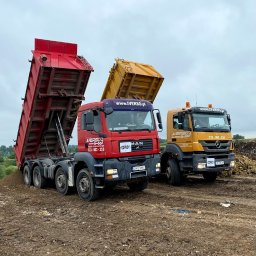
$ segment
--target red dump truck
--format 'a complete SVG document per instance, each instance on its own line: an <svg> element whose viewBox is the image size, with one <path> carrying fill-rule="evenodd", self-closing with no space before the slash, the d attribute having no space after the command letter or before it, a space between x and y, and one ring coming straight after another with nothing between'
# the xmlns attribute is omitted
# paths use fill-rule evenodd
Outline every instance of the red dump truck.
<svg viewBox="0 0 256 256"><path fill-rule="evenodd" d="M72 187L76 187L78 193L81 198L88 201L95 200L102 189L109 186L113 187L120 182L126 182L131 190L142 190L147 187L148 177L156 175L160 172L160 144L157 129L162 127L159 111L154 109L149 101L138 99L115 99L119 93L104 98L100 101L81 105L90 75L94 68L82 57L77 55L77 44L35 39L35 48L32 52L33 54L18 132L16 143L14 147L18 167L22 171L25 184L41 188L47 185L47 181L54 179L57 191L64 195L68 193ZM127 77L134 76L133 80L129 82L127 89L131 87L136 83L142 90L146 86L150 87L155 86L154 91L160 88L163 79L155 71L147 74L135 73L131 70L127 70L121 74L122 78L110 86L109 82L118 70L117 65L112 70L104 94L109 95L107 91L116 86L122 91L127 84ZM78 152L72 155L68 152L68 145L75 122L78 116ZM140 114L144 122L142 124L136 119ZM134 78L140 78L139 82ZM157 78L159 82L156 87Z"/></svg>

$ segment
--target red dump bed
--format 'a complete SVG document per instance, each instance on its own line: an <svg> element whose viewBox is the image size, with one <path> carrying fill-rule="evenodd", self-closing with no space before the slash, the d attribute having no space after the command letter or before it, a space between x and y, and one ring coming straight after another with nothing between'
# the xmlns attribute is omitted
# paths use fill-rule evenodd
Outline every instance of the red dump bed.
<svg viewBox="0 0 256 256"><path fill-rule="evenodd" d="M14 148L16 156L17 163L19 167L23 164L26 159L30 159L47 156L56 156L61 154L57 133L55 119L59 116L68 144L76 119L78 110L84 97L84 93L87 85L90 74L93 69L90 65L84 58L77 55L77 45L75 44L52 41L39 39L35 39L35 49L32 51L33 55L22 111L17 137L16 144Z"/></svg>

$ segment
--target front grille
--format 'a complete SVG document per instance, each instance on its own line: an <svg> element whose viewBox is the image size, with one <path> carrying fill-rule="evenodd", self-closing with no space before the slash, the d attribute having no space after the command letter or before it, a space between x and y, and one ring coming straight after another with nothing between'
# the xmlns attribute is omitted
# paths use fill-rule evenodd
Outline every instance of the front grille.
<svg viewBox="0 0 256 256"><path fill-rule="evenodd" d="M131 149L132 147L132 152L145 151L154 149L153 148L153 144L152 139L143 139L145 140L131 141L132 144Z"/></svg>
<svg viewBox="0 0 256 256"><path fill-rule="evenodd" d="M203 141L199 141L203 147L205 152L212 152L210 153L219 152L225 152L229 151L231 145L231 141L229 140L201 140Z"/></svg>
<svg viewBox="0 0 256 256"><path fill-rule="evenodd" d="M153 149L153 143L152 139L144 139L142 140L124 141L120 141L120 145L123 145L118 147L120 147L120 152L122 152L121 149L122 147L122 150L125 149L128 151L122 151L125 152L135 152L148 151Z"/></svg>

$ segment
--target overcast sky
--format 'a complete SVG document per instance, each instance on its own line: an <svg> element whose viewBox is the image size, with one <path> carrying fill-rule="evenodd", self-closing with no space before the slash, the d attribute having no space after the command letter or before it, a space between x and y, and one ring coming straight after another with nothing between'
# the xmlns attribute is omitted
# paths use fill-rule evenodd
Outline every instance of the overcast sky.
<svg viewBox="0 0 256 256"><path fill-rule="evenodd" d="M0 145L12 145L17 133L21 111L22 98L25 93L30 65L28 61L32 56L31 51L34 47L34 38L40 38L58 41L77 43L79 54L84 56L94 68L95 72L91 75L85 96L87 102L99 100L106 84L109 70L112 66L116 57L152 65L166 78L154 103L155 108L160 108L165 126L167 109L184 106L186 100L190 101L192 105L205 106L210 102L215 107L225 108L231 114L233 134L239 133L248 137L256 137L256 35L255 31L256 23L256 0L217 0L213 1L197 0L135 0L88 1L84 0L61 1L43 0L38 1L0 0L0 40L1 47L0 70ZM76 130L70 144L76 144ZM165 131L160 134L162 138L166 137Z"/></svg>

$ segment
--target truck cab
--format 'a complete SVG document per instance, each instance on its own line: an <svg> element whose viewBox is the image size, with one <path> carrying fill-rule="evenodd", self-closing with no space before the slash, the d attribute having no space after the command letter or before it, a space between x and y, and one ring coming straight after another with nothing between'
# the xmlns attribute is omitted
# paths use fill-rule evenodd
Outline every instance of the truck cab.
<svg viewBox="0 0 256 256"><path fill-rule="evenodd" d="M127 181L128 186L135 186L135 182L139 187L145 184L146 178L156 175L160 173L160 145L157 130L161 124L161 120L157 119L157 115L158 111L154 110L152 104L146 100L126 99L106 99L102 101L86 104L80 107L78 114L78 150L81 156L83 153L85 158L89 154L94 158L97 168L95 169L98 183L97 186L104 186L108 183L116 183L120 181Z"/></svg>
<svg viewBox="0 0 256 256"><path fill-rule="evenodd" d="M168 111L167 118L167 144L162 156L162 171L166 173L170 184L175 185L180 185L183 176L189 174L202 174L207 181L214 181L216 178L218 173L230 170L234 165L234 146L232 141L231 126L231 122L230 117L225 109L217 108L213 108L211 104L206 107L191 107L189 101L184 109L175 109Z"/></svg>

